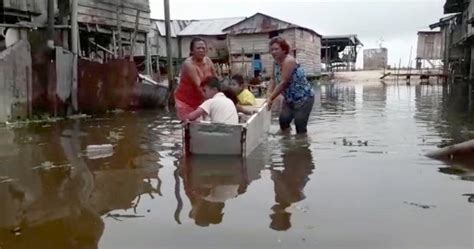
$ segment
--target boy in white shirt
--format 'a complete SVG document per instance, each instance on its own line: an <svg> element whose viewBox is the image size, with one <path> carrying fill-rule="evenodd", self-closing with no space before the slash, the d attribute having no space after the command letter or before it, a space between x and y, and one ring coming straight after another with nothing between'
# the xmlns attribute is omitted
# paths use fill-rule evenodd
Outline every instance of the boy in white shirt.
<svg viewBox="0 0 474 249"><path fill-rule="evenodd" d="M221 84L217 77L208 77L202 82L205 97L208 99L202 104L194 111L188 115L187 120L193 121L203 116L207 115L212 123L238 124L238 115L237 110L233 101L226 97L221 91Z"/></svg>

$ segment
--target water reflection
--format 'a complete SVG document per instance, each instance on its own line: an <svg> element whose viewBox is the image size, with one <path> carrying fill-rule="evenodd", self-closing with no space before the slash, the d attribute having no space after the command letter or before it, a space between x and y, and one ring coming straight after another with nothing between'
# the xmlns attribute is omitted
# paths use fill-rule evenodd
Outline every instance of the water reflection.
<svg viewBox="0 0 474 249"><path fill-rule="evenodd" d="M196 225L205 227L214 224L218 224L223 221L224 215L225 202L231 199L237 198L245 193L250 183L260 177L260 172L264 166L259 160L254 160L247 158L219 156L193 156L182 159L180 168L184 184L185 192L191 204L191 209L189 213L189 217L194 220Z"/></svg>
<svg viewBox="0 0 474 249"><path fill-rule="evenodd" d="M314 167L313 159L308 138L298 138L294 140L287 138L283 138L282 142L281 163L273 164L271 170L271 178L274 183L275 199L276 204L271 208L273 212L270 216L271 220L270 228L279 231L284 231L291 228L291 213L286 210L293 204L301 201L305 199L304 188L309 180L309 176L313 173Z"/></svg>
<svg viewBox="0 0 474 249"><path fill-rule="evenodd" d="M324 110L325 113L338 115L341 114L353 114L356 109L355 105L356 99L356 90L355 86L342 86L332 84L328 85L323 85L320 87L321 101L321 106Z"/></svg>
<svg viewBox="0 0 474 249"><path fill-rule="evenodd" d="M115 210L134 210L142 195L153 195L160 192L152 183L157 180L160 166L155 163L160 157L141 148L139 138L131 135L144 127L134 121L127 127L122 125L124 120L118 119L107 122L100 121L101 127L97 126L98 120L65 122L49 125L36 125L26 128L10 130L3 130L12 138L6 144L16 149L10 154L0 156L0 226L0 248L96 248L104 230L104 223L101 217ZM85 157L84 149L89 143L113 143L115 147L114 156L105 159L90 160ZM110 138L111 134L104 131L115 131L115 138Z"/></svg>

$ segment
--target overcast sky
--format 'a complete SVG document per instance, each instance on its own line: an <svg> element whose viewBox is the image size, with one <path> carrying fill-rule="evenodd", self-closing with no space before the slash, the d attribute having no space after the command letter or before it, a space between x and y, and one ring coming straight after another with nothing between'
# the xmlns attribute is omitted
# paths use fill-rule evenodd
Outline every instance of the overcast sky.
<svg viewBox="0 0 474 249"><path fill-rule="evenodd" d="M391 0L285 0L198 0L170 0L171 19L203 19L227 17L247 17L259 12L293 23L310 28L323 35L357 34L364 45L363 49L379 47L379 40L383 39L383 46L389 49L389 65L398 64L401 57L403 66L408 64L410 49L413 45L413 59L416 55L416 49L417 31L429 29L428 25L438 21L443 15L443 7L445 0L420 0L416 1L400 0L396 1ZM159 19L164 19L163 0L150 0L152 17ZM360 56L357 65L362 67L362 60Z"/></svg>

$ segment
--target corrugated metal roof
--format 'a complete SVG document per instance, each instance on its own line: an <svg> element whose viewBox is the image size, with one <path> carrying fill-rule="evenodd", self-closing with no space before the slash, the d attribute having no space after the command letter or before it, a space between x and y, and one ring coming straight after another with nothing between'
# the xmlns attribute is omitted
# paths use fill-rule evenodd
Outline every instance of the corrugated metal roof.
<svg viewBox="0 0 474 249"><path fill-rule="evenodd" d="M302 29L313 33L321 37L323 37L315 31L311 29L276 18L262 13L257 13L253 15L225 28L224 31L234 35L241 34L249 34L264 33L274 31L285 30L289 29L296 28ZM254 22L250 22L246 23L245 22L252 19L256 19L258 18L263 19L260 25Z"/></svg>
<svg viewBox="0 0 474 249"><path fill-rule="evenodd" d="M224 35L223 29L228 27L245 19L244 17L236 17L232 18L211 19L194 21L188 26L177 34L180 36L207 35Z"/></svg>
<svg viewBox="0 0 474 249"><path fill-rule="evenodd" d="M172 20L170 24L171 28L171 37L176 37L179 32L180 32L193 22L192 20ZM164 36L166 35L166 31L165 24L164 20L156 20L154 21L160 35Z"/></svg>

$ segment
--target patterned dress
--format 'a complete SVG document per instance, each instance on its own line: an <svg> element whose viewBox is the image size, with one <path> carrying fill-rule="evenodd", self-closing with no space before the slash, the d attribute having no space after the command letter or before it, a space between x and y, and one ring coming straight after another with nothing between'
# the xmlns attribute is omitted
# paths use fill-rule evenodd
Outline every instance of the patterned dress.
<svg viewBox="0 0 474 249"><path fill-rule="evenodd" d="M305 72L303 68L298 64L297 65L292 74L288 87L283 91L283 95L286 102L291 105L295 108L302 106L308 99L314 97L314 91L312 87L307 80ZM275 79L276 83L279 83L281 79L281 67L275 63Z"/></svg>

